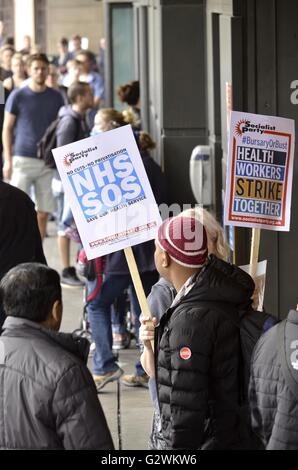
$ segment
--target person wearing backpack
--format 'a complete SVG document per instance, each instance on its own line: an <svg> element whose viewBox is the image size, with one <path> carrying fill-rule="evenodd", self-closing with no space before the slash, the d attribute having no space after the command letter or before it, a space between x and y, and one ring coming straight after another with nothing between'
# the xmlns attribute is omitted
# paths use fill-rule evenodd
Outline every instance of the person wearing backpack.
<svg viewBox="0 0 298 470"><path fill-rule="evenodd" d="M251 412L252 426L263 442L266 450L298 450L298 310L290 310L286 319L272 328L260 338L254 350L252 358L249 394Z"/></svg>
<svg viewBox="0 0 298 470"><path fill-rule="evenodd" d="M195 217L182 215L168 219L160 226L156 240L155 263L160 275L173 285L177 293L171 305L161 318L158 327L155 320L142 317L140 335L145 348L142 357L142 365L150 377L155 377L157 384L157 396L161 419L161 430L165 449L247 449L247 443L242 441L242 422L239 415L239 391L240 339L238 323L238 311L250 307L254 284L252 278L242 270L212 255L208 256L206 229ZM151 344L154 339L154 354Z"/></svg>
<svg viewBox="0 0 298 470"><path fill-rule="evenodd" d="M90 132L85 120L86 113L93 103L93 96L91 88L87 83L76 82L68 88L68 98L71 104L62 108L59 113L56 129L56 148L82 139L88 137ZM65 231L73 219L69 204L63 193L63 200L61 205L61 195L60 198L59 221L58 234L58 245L60 258L63 268L61 275L61 281L62 285L66 285L72 287L78 287L85 284L77 277L75 269L70 263L70 239L65 235ZM54 178L58 183L60 178L56 169Z"/></svg>

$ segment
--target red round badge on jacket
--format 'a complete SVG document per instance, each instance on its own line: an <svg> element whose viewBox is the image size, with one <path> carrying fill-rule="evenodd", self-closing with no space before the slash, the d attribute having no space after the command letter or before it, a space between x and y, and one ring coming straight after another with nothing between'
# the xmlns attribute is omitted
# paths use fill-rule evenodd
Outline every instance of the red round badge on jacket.
<svg viewBox="0 0 298 470"><path fill-rule="evenodd" d="M180 349L180 357L185 360L191 359L190 358L192 354L191 349L187 347L184 347Z"/></svg>

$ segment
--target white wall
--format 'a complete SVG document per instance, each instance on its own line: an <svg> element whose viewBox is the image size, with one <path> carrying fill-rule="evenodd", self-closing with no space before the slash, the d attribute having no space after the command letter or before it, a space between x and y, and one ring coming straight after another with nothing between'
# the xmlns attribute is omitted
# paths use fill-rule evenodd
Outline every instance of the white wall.
<svg viewBox="0 0 298 470"><path fill-rule="evenodd" d="M99 48L100 37L104 36L103 21L103 2L91 0L47 0L47 53L54 54L57 50L57 43L61 37L66 37L69 39L76 34L78 34L83 37L88 37L89 41L89 49L98 54Z"/></svg>
<svg viewBox="0 0 298 470"><path fill-rule="evenodd" d="M34 0L14 0L15 22L15 37L16 49L18 50L23 48L23 39L25 35L31 36L32 44L34 43L35 30L34 23Z"/></svg>

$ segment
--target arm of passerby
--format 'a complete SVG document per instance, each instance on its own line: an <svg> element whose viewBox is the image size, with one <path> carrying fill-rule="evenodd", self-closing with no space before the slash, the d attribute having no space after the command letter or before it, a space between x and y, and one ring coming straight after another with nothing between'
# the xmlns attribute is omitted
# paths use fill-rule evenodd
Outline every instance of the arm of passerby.
<svg viewBox="0 0 298 470"><path fill-rule="evenodd" d="M151 312L153 312L158 321L159 321L164 314L171 305L176 295L176 292L173 286L169 282L164 279L160 279L155 285L153 285L150 293L147 298L148 305Z"/></svg>
<svg viewBox="0 0 298 470"><path fill-rule="evenodd" d="M254 379L251 375L250 379L249 392L249 399L251 415L251 425L254 432L259 436L261 435L261 432L260 432L262 428L261 423L261 416L257 405L257 401L255 385Z"/></svg>
<svg viewBox="0 0 298 470"><path fill-rule="evenodd" d="M265 436L265 433L263 432L264 428L263 424L262 415L259 408L257 395L256 390L256 385L254 371L254 355L258 348L258 345L252 355L251 361L251 365L250 380L248 394L249 401L251 422L251 426L254 432L262 441L265 446L268 440ZM268 423L267 423L266 427L269 428Z"/></svg>
<svg viewBox="0 0 298 470"><path fill-rule="evenodd" d="M98 107L103 100L104 98L104 83L102 78L100 74L96 74L96 78L94 81L93 87L94 101L94 107Z"/></svg>
<svg viewBox="0 0 298 470"><path fill-rule="evenodd" d="M191 310L183 314L179 315L172 322L167 334L169 335L169 349L166 353L171 355L171 372L168 376L171 382L171 390L169 394L170 402L167 409L171 409L171 429L163 429L169 448L174 449L199 449L202 443L205 424L205 420L208 414L208 387L212 348L215 340L210 337L210 329L205 326L206 319L199 322L196 311ZM161 420L165 425L169 420ZM164 410L161 406L161 415Z"/></svg>
<svg viewBox="0 0 298 470"><path fill-rule="evenodd" d="M67 371L58 382L53 400L53 409L56 420L56 427L58 436L63 444L64 449L69 450L106 450L114 448L112 440L103 411L99 402L94 382L90 373L86 366L82 365L76 365Z"/></svg>
<svg viewBox="0 0 298 470"><path fill-rule="evenodd" d="M155 377L154 355L151 343L154 341L154 336L155 328L158 320L154 317L152 319L141 314L140 321L141 324L139 332L139 337L144 346L144 350L141 356L141 363L145 371L149 377Z"/></svg>
<svg viewBox="0 0 298 470"><path fill-rule="evenodd" d="M31 236L32 244L34 252L32 261L47 265L47 262L44 254L42 242L37 219L37 214L32 200L28 197L27 203L28 205L28 211L27 220L31 227L30 232L31 230Z"/></svg>
<svg viewBox="0 0 298 470"><path fill-rule="evenodd" d="M3 154L4 158L3 173L4 179L10 180L12 175L12 152L13 132L16 120L16 115L6 111L5 114L4 119L2 136L3 146Z"/></svg>

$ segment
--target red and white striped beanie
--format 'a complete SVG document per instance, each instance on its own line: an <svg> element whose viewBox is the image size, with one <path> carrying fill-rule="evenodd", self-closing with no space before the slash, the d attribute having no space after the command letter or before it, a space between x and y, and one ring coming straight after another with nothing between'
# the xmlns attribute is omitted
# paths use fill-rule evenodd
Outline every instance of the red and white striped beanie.
<svg viewBox="0 0 298 470"><path fill-rule="evenodd" d="M207 242L207 235L204 227L196 218L187 216L178 216L166 219L159 228L158 233L157 241L161 249L165 250L174 261L183 266L194 268L199 268L203 266L208 255Z"/></svg>

